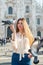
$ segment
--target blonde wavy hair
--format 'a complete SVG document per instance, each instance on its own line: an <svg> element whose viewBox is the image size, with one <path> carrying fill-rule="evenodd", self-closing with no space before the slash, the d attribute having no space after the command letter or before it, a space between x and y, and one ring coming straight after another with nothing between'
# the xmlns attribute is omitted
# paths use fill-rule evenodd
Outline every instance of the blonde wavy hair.
<svg viewBox="0 0 43 65"><path fill-rule="evenodd" d="M17 26L18 22L21 20L23 24L25 33L25 36L29 39L30 45L31 46L33 44L34 38L32 33L30 29L28 24L27 23L25 18L22 18L18 19L16 26L16 32L19 32L19 30Z"/></svg>

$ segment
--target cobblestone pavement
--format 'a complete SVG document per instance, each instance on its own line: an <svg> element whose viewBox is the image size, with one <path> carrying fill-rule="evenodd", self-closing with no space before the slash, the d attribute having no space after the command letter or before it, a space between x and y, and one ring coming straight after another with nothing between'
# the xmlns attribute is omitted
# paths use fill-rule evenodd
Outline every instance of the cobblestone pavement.
<svg viewBox="0 0 43 65"><path fill-rule="evenodd" d="M0 65L11 65L11 57L0 57ZM43 55L39 55L39 62L40 60L39 64L36 65L43 65ZM31 64L34 65L36 64ZM33 58L32 59L33 61Z"/></svg>
<svg viewBox="0 0 43 65"><path fill-rule="evenodd" d="M10 48L11 48L12 51L11 45L10 47L9 46L9 45L8 43L5 48L5 46L1 47L0 45L0 65L11 65L11 54L12 56L11 50L9 53L9 48ZM43 48L39 51L42 51L42 52L39 53L39 62L40 60L39 64L36 65L42 65L43 65L43 54L42 56L43 53ZM7 49L7 53L5 53L4 54L4 50L6 52ZM3 55L7 55L8 56L3 56ZM35 65L36 64L33 64L31 65ZM32 59L33 61L33 58Z"/></svg>

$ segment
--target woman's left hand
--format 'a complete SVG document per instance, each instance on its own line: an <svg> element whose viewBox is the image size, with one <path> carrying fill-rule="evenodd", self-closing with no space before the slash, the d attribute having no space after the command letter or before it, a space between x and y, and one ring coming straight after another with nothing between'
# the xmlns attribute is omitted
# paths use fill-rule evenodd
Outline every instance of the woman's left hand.
<svg viewBox="0 0 43 65"><path fill-rule="evenodd" d="M30 53L28 56L28 58L32 58L32 54Z"/></svg>

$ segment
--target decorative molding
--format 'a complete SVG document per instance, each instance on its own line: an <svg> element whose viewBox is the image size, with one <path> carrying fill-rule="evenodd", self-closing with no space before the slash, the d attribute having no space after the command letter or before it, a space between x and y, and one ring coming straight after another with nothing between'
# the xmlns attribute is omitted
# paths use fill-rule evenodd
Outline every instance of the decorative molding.
<svg viewBox="0 0 43 65"><path fill-rule="evenodd" d="M15 5L13 4L17 4L13 1L6 1L8 2L4 2L8 5L9 3Z"/></svg>

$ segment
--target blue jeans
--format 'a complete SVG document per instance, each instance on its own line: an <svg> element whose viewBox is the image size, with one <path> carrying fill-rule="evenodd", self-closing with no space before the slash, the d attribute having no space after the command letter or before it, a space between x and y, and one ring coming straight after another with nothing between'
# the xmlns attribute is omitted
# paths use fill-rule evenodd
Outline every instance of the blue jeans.
<svg viewBox="0 0 43 65"><path fill-rule="evenodd" d="M32 65L31 59L29 57L28 59L28 54L24 54L24 58L23 56L21 61L19 61L19 59L20 55L16 53L13 53L12 57L12 61L11 64L14 65Z"/></svg>

